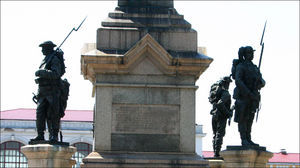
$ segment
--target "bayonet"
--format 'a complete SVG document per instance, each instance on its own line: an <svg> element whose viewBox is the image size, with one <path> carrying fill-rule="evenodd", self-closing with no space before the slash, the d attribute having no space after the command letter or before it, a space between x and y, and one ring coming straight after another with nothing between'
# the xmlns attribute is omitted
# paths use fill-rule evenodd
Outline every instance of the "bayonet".
<svg viewBox="0 0 300 168"><path fill-rule="evenodd" d="M59 46L59 48L58 46L56 50L60 50L59 49L70 35L73 31L78 31L81 26L86 19L87 17L87 15L76 29L75 28L75 27L71 30L67 36Z"/></svg>
<svg viewBox="0 0 300 168"><path fill-rule="evenodd" d="M259 65L258 67L260 70L262 58L264 49L264 44L263 40L265 32L266 25L267 21L265 21L265 23L262 35L260 43L261 49L260 57L259 61Z"/></svg>
<svg viewBox="0 0 300 168"><path fill-rule="evenodd" d="M258 68L260 70L262 58L264 49L264 44L263 40L265 32L265 31L267 20L265 22L263 31L260 43L261 47L261 51L260 56ZM261 104L259 101L259 107L256 112L256 122L257 122L260 109Z"/></svg>

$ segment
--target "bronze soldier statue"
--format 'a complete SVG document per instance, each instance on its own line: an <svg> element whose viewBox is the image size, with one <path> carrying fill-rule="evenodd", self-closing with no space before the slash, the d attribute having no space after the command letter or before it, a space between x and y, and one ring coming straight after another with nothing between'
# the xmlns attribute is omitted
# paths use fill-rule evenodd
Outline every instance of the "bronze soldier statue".
<svg viewBox="0 0 300 168"><path fill-rule="evenodd" d="M242 146L250 146L252 145L257 146L260 146L251 140L251 129L255 114L259 108L260 100L260 89L265 86L265 82L262 76L258 67L252 62L254 55L254 49L250 46L249 46L239 48L239 59L235 59L233 62L232 75L235 80L236 87L234 90L233 98L235 99L235 112L234 121L238 123L238 129L240 133L241 141Z"/></svg>
<svg viewBox="0 0 300 168"><path fill-rule="evenodd" d="M218 81L211 86L210 94L209 99L210 103L214 106L210 113L212 116L212 123L213 135L214 133L212 144L213 142L214 157L220 157L219 152L220 152L223 141L223 137L225 136L225 131L226 127L227 119L232 117L232 112L230 108L231 104L231 96L228 90L231 81L230 76L228 77L224 77L219 81Z"/></svg>
<svg viewBox="0 0 300 168"><path fill-rule="evenodd" d="M44 134L45 128L47 122L48 129L49 133L49 141L56 142L58 141L58 134L60 127L60 120L64 115L64 111L66 107L66 103L68 95L69 89L69 84L66 79L62 80L61 78L65 72L65 66L63 56L64 53L60 49L54 50L55 45L52 41L47 41L39 45L39 47L42 47L42 52L45 57L42 62L39 68L35 73L36 78L35 81L38 85L38 94L34 98L37 104L36 115L36 124L38 136L30 141L45 141Z"/></svg>

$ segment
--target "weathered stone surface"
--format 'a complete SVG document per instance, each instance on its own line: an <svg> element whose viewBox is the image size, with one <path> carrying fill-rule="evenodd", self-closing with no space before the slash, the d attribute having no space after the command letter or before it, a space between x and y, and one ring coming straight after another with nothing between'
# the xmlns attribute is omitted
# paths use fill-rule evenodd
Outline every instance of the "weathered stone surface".
<svg viewBox="0 0 300 168"><path fill-rule="evenodd" d="M259 168L266 167L266 165L268 161L273 155L273 153L260 149L254 149L248 148L250 149L227 149L223 151L220 152L220 154L224 159L224 167L229 168L237 168L235 167L244 168L250 168L248 167L255 168Z"/></svg>
<svg viewBox="0 0 300 168"><path fill-rule="evenodd" d="M122 151L143 152L179 152L180 150L180 145L179 147L180 140L179 135L159 134L112 134L112 151Z"/></svg>
<svg viewBox="0 0 300 168"><path fill-rule="evenodd" d="M114 87L113 90L113 103L118 104L124 103L129 104L161 104L172 105L170 104L176 105L180 104L180 100L179 89L173 88L175 89L169 88L151 88L145 87L137 88L131 87L133 88L118 87Z"/></svg>
<svg viewBox="0 0 300 168"><path fill-rule="evenodd" d="M181 89L180 92L180 147L181 151L193 153L195 152L195 90L193 89Z"/></svg>
<svg viewBox="0 0 300 168"><path fill-rule="evenodd" d="M115 50L107 51L100 51L96 49L92 49L92 45L86 46L81 60L82 64L81 69L83 74L85 78L91 80L94 84L96 74L130 74L134 68L140 64L146 56L160 71L163 75L168 76L189 76L194 77L195 80L203 73L212 61L212 59L202 54L198 54L197 52L184 52L166 51L150 34L146 34L143 38L134 45L130 50L125 53L119 53ZM148 76L152 74L147 73ZM170 55L171 52L174 56ZM138 73L141 74L142 72Z"/></svg>
<svg viewBox="0 0 300 168"><path fill-rule="evenodd" d="M97 31L97 50L110 50L123 51L127 51L137 43L141 39L148 33L161 45L167 50L171 50L179 52L181 51L188 52L186 51L193 52L197 52L197 33L194 29L189 30L179 31L157 32L153 32L149 31L142 32L135 28L115 29L99 28ZM129 19L127 25L133 26L133 24ZM118 24L115 22L111 21L111 24ZM120 40L113 40L117 38Z"/></svg>
<svg viewBox="0 0 300 168"><path fill-rule="evenodd" d="M96 90L96 104L94 117L95 123L94 129L95 135L94 146L95 150L103 151L112 149L111 148L111 122L112 102L112 88L110 87L97 87Z"/></svg>
<svg viewBox="0 0 300 168"><path fill-rule="evenodd" d="M203 158L208 161L209 161L209 167L212 168L225 168L224 165L224 160L221 158Z"/></svg>
<svg viewBox="0 0 300 168"><path fill-rule="evenodd" d="M179 134L179 124L178 126L179 118L179 105L174 106L162 105L146 105L138 104L140 105L122 104L113 104L112 117L112 133L125 133L148 134Z"/></svg>
<svg viewBox="0 0 300 168"><path fill-rule="evenodd" d="M184 19L183 15L179 15L173 7L173 0L160 1L154 0L119 0L119 5L114 12L109 13L109 17L105 20L97 31L97 44L88 44L82 49L81 70L84 77L93 83L96 96L95 125L95 152L84 159L82 167L110 167L139 168L180 167L184 168L191 167L208 167L208 162L195 154L195 91L198 87L194 85L198 78L208 67L213 60L202 53L198 53L197 32L191 28L191 24Z"/></svg>
<svg viewBox="0 0 300 168"><path fill-rule="evenodd" d="M104 83L123 84L138 84L155 85L153 84L172 86L170 85L181 86L185 86L189 85L190 86L194 86L195 84L195 78L192 76L183 76L179 75L175 76L155 75L147 74L148 75L136 74L121 74L123 75L112 74L108 75L104 74L98 74L96 77L96 83Z"/></svg>
<svg viewBox="0 0 300 168"><path fill-rule="evenodd" d="M72 155L76 152L76 148L72 146L64 146L45 144L38 144L34 145L28 145L21 147L21 152L26 156L28 163L28 167L31 168L35 167L52 168L59 168L63 167L70 168L77 162L75 160L71 159Z"/></svg>
<svg viewBox="0 0 300 168"><path fill-rule="evenodd" d="M199 156L194 154L172 154L150 153L129 153L111 152L107 153L103 152L91 152L87 157L83 159L84 164L81 165L82 168L90 168L94 167L103 168L117 168L121 167L126 168L176 168L174 167L181 168L208 168L208 162Z"/></svg>

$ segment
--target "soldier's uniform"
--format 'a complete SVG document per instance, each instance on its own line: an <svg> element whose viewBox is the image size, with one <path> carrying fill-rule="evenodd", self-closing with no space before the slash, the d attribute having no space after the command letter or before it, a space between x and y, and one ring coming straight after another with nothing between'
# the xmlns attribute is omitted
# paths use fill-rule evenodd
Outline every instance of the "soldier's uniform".
<svg viewBox="0 0 300 168"><path fill-rule="evenodd" d="M43 50L50 48L51 53L47 53L42 63L39 68L39 69L36 73L37 79L35 80L38 85L37 103L36 118L36 124L38 135L34 140L44 140L44 135L46 120L47 122L48 128L49 134L50 132L49 139L51 141L58 141L58 135L60 122L60 118L63 117L65 109L62 106L61 101L61 97L62 93L61 92L62 82L61 77L65 72L65 67L63 62L62 51L58 52L53 50L56 45L49 41L47 41L39 45ZM51 51L52 47L52 53Z"/></svg>
<svg viewBox="0 0 300 168"><path fill-rule="evenodd" d="M210 102L213 104L213 108L211 111L212 119L212 123L213 135L214 133L212 144L213 142L213 146L215 157L220 157L219 152L220 152L223 141L223 137L225 136L225 132L227 120L229 118L232 116L232 112L230 111L231 101L231 96L229 92L228 91L229 84L231 81L230 77L225 77L220 81L219 82L219 88L216 94L216 100ZM226 88L225 84L226 85L228 86Z"/></svg>
<svg viewBox="0 0 300 168"><path fill-rule="evenodd" d="M257 66L253 64L251 60L244 60L236 66L235 79L236 88L234 89L234 93L233 98L236 99L235 104L235 114L234 121L238 123L238 127L242 141L242 145L259 145L252 142L251 137L251 129L256 110L259 108L260 96L259 90L264 87L265 83L259 70ZM244 48L246 53L248 52L253 53L254 50L249 46Z"/></svg>

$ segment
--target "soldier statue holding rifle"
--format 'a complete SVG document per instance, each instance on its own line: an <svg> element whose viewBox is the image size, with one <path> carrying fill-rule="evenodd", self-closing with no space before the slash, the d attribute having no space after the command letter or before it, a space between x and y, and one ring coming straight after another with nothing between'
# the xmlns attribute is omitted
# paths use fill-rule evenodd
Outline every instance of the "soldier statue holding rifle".
<svg viewBox="0 0 300 168"><path fill-rule="evenodd" d="M253 142L251 136L251 130L255 114L256 114L256 121L257 121L260 108L260 104L261 98L260 91L265 85L265 81L262 76L260 69L264 47L263 39L267 21L265 23L260 43L261 47L261 51L260 56L258 68L252 61L254 57L254 49L250 46L240 47L238 53L238 59L234 59L231 71L232 71L232 76L235 81L236 87L234 90L233 97L236 101L235 102L235 110L234 121L238 123L238 129L240 133L241 142L242 146L260 146Z"/></svg>
<svg viewBox="0 0 300 168"><path fill-rule="evenodd" d="M265 86L265 82L259 69L252 61L254 56L254 51L251 46L247 46L239 48L239 59L233 61L233 66L232 70L233 74L232 74L235 80L236 87L234 90L233 98L235 99L235 112L234 121L238 123L238 129L240 133L241 142L242 146L249 146L253 145L256 146L260 146L253 142L251 138L251 129L255 114L258 112L260 103L260 89Z"/></svg>
<svg viewBox="0 0 300 168"><path fill-rule="evenodd" d="M36 117L36 124L38 136L30 141L45 141L44 135L45 127L46 123L47 123L49 134L49 141L56 142L58 141L58 135L60 123L60 119L64 116L64 112L67 104L66 104L68 96L69 84L66 80L62 80L61 78L65 72L65 67L62 49L54 50L55 44L50 41L46 41L38 46L42 48L42 52L45 57L42 62L39 68L35 73L36 78L35 81L38 85L38 95L34 96L34 100L37 104Z"/></svg>
<svg viewBox="0 0 300 168"><path fill-rule="evenodd" d="M58 142L58 135L60 127L60 122L61 118L65 115L64 111L65 111L67 105L67 101L69 93L69 87L70 85L66 79L62 80L61 78L64 74L66 68L64 63L63 52L60 48L73 31L77 31L82 25L86 18L85 18L78 27L71 30L67 36L59 46L54 51L55 44L51 41L46 41L38 46L42 48L42 52L45 57L42 62L39 68L35 73L36 78L35 81L38 85L38 94L33 96L33 101L37 104L36 117L37 137L30 140L29 144L36 143L36 142L45 141L44 134L45 128L47 123L49 135L49 142ZM60 134L60 139L62 143L62 134Z"/></svg>

